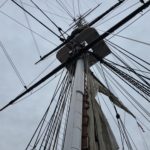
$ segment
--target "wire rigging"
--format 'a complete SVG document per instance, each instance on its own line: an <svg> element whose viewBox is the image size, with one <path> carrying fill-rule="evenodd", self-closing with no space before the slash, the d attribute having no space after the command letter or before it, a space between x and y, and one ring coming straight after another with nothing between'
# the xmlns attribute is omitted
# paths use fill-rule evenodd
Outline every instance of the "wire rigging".
<svg viewBox="0 0 150 150"><path fill-rule="evenodd" d="M142 94L144 94L148 96L150 96L150 94L149 87L148 87L144 84L133 77L132 77L128 74L119 69L113 65L109 63L104 60L103 60L93 53L91 53L94 57L102 63L116 75L128 85L133 89L144 98L145 98L149 103L150 101L147 97Z"/></svg>
<svg viewBox="0 0 150 150"><path fill-rule="evenodd" d="M83 18L87 17L89 15L101 5L103 3L101 3L99 4L93 8L91 9L90 9L84 13L82 15ZM66 33L73 29L75 25L74 24L68 28L64 33ZM76 18L76 23L80 18L80 16L77 20Z"/></svg>
<svg viewBox="0 0 150 150"><path fill-rule="evenodd" d="M106 74L107 72L107 76L106 76L109 80L116 88L119 92L120 90L120 92L132 105L149 123L150 121L143 113L144 112L149 118L150 116L150 112L147 111L134 97L121 85L122 84L118 82L104 67Z"/></svg>
<svg viewBox="0 0 150 150"><path fill-rule="evenodd" d="M146 67L131 57L123 52L123 51L127 52L129 54L135 57L136 56L136 58L149 65L149 63L146 61L138 57L130 52L129 52L120 46L118 45L109 41L109 42L111 45L114 45L115 47L118 47L117 50L118 51L129 58L131 60L148 71L147 71L150 72L150 69L147 68L147 67ZM118 48L120 48L118 49ZM121 49L119 50L119 49Z"/></svg>
<svg viewBox="0 0 150 150"><path fill-rule="evenodd" d="M98 22L98 21L107 15L111 12L116 8L121 5L124 1L125 0L121 0L123 1L120 1L114 5L112 6L106 11L102 14L100 15L88 24L90 25L88 26L91 26Z"/></svg>
<svg viewBox="0 0 150 150"><path fill-rule="evenodd" d="M103 61L104 64L109 68L118 76L129 85L132 84L132 85L131 87L137 92L142 96L149 102L150 102L149 99L144 96L139 92L138 92L138 90L140 91L149 96L150 96L150 92L148 87L146 86L141 82L140 82L134 78L130 76L126 73L113 66L112 64L107 63ZM134 89L136 88L133 88L133 86L137 88L139 90Z"/></svg>
<svg viewBox="0 0 150 150"><path fill-rule="evenodd" d="M143 140L143 144L145 148L145 150L148 150L148 148L149 150L148 145L143 135L143 131L144 133L143 129L141 132L141 128L137 123L137 125L139 132L140 135L142 140Z"/></svg>
<svg viewBox="0 0 150 150"><path fill-rule="evenodd" d="M121 62L130 70L130 72L134 73L137 77L138 77L145 83L149 86L150 86L149 82L144 79L146 77L142 78L144 77L140 75L141 74L135 73L137 72L128 65L127 66L127 62L126 64L121 58L118 58L120 57L115 54L114 53L114 52L111 53ZM136 61L132 58L129 56L125 54L121 51L119 50L122 54L123 54L128 58L132 59L132 61L136 62L138 61ZM114 50L118 50L118 47L115 47L115 46L111 44L112 42L109 44L114 48L116 49ZM144 66L142 65L140 64L140 66ZM144 60L143 62L145 62ZM146 68L145 66L144 68ZM120 47L119 46L119 48L120 48ZM138 58L138 57L137 56L137 58ZM142 60L142 59L141 58L141 60ZM138 64L139 64L139 63L138 62Z"/></svg>
<svg viewBox="0 0 150 150"><path fill-rule="evenodd" d="M73 84L73 80L70 78L72 78L70 74L66 72L66 73L63 79L61 81L61 76L60 78L55 90L55 91L49 106L48 107L43 117L40 122L31 139L26 149L27 150L29 149L32 144L34 146L32 146L35 150L39 145L39 150L44 149L54 149L57 147L58 143L60 140L60 135L62 131L63 130L63 135L65 131L65 127L64 129L62 129L63 122L62 121L64 117L64 114L68 109L66 105L66 103L69 103L71 94L71 91L70 91ZM50 109L50 104L52 107L52 102L53 102L56 97L58 100L56 101L55 108L50 118L48 117L48 113ZM46 118L50 120L46 121ZM63 140L65 139L61 139L63 144ZM57 95L59 95L58 98L57 97ZM46 126L43 124L47 124Z"/></svg>
<svg viewBox="0 0 150 150"><path fill-rule="evenodd" d="M105 20L99 24L98 24L94 27L97 27L101 25L114 18L128 10L138 4L140 2L137 2L128 7L116 14Z"/></svg>
<svg viewBox="0 0 150 150"><path fill-rule="evenodd" d="M20 98L25 95L32 90L48 79L50 77L59 71L63 68L68 64L70 64L74 59L74 61L83 54L89 49L96 44L101 40L102 40L108 36L109 35L108 33L105 33L103 34L86 46L82 48L82 51L80 51L71 58L67 60L63 63L57 67L36 83L30 87L25 91L12 100L6 105L2 108L0 110L1 111L3 110L14 103L15 102ZM113 32L120 27L126 23L134 17L141 11L145 9L150 5L150 1L146 2L145 4L138 8L129 15L123 19L115 25L109 29L108 30L107 32L113 33L111 32ZM57 48L60 47L64 45L65 43L65 42L63 43L56 48L55 47L55 51L59 49ZM47 54L45 55L50 55L48 54Z"/></svg>
<svg viewBox="0 0 150 150"><path fill-rule="evenodd" d="M44 14L44 11L32 0L31 1L40 12L53 24L58 30L63 37L64 38L59 39L62 41L63 41L65 37L63 35L64 32L61 27L60 27L51 19L50 18L45 12Z"/></svg>
<svg viewBox="0 0 150 150"><path fill-rule="evenodd" d="M36 93L43 88L53 81L55 80L53 79L55 79L64 71L60 71L62 72L58 73L51 79L46 83L34 91L33 91L28 95L22 98L16 102L13 103L13 105L14 105L26 99Z"/></svg>
<svg viewBox="0 0 150 150"><path fill-rule="evenodd" d="M117 88L120 91L120 89L122 89L123 92L121 92L124 95L123 92L126 92L126 90L121 85L119 85L120 87L119 88ZM110 77L113 78L115 82L113 84L116 84L117 83L117 84L120 84L107 72L108 75L107 78L109 78ZM127 98L131 103L142 114L142 116L144 116L147 119L145 116L131 101ZM121 135L121 138L122 140L121 140L122 141L122 146L123 146L123 140ZM142 128L141 125L137 122L137 124L139 124L141 129ZM128 92L129 96L131 96L131 98L133 97ZM137 148L134 143L134 145L137 150ZM132 99L136 101L135 99ZM150 117L150 115L148 115ZM149 120L148 121L150 122ZM121 132L121 130L120 131ZM133 140L132 141L133 142ZM99 65L98 65L99 66ZM106 70L105 71L106 71ZM121 87L121 88L120 87ZM126 97L126 96L125 97ZM141 108L142 109L142 108ZM143 110L144 111L144 110ZM147 128L147 127L146 127ZM130 136L130 135L129 136ZM131 138L131 137L130 137Z"/></svg>
<svg viewBox="0 0 150 150"><path fill-rule="evenodd" d="M35 45L35 47L37 51L40 58L42 57L41 54L40 50L38 46L38 44L34 35L32 31L31 32L32 29L28 18L27 14L23 11L26 21L30 30L31 35L34 43ZM24 8L22 1L23 0L20 0L21 6Z"/></svg>
<svg viewBox="0 0 150 150"><path fill-rule="evenodd" d="M38 19L28 11L25 9L14 0L11 0L13 3L19 7L29 15L39 23L48 30L54 35L60 39L61 41L61 37L58 35L52 30Z"/></svg>
<svg viewBox="0 0 150 150"><path fill-rule="evenodd" d="M80 7L80 2L81 1L77 0L78 6L78 10L79 16L81 16Z"/></svg>
<svg viewBox="0 0 150 150"><path fill-rule="evenodd" d="M4 53L9 62L17 76L20 81L25 89L27 89L27 87L22 77L21 76L21 75L15 65L8 53L4 46L2 42L0 40L0 46Z"/></svg>
<svg viewBox="0 0 150 150"><path fill-rule="evenodd" d="M123 48L122 48L116 44L112 43L115 45L120 48L124 51L129 54L135 58L136 58L141 61L148 65L150 65L150 63L139 57L135 55ZM111 43L113 42L108 41Z"/></svg>
<svg viewBox="0 0 150 150"><path fill-rule="evenodd" d="M144 71L141 70L134 69L132 68L132 70L130 68L126 67L119 64L118 64L112 61L107 59L105 59L107 61L117 66L132 72L133 69L134 71L140 71L140 72L144 72L145 73ZM142 75L136 72L136 74L138 74L140 76L148 80L150 80L150 78L143 75ZM146 73L147 73L147 72Z"/></svg>
<svg viewBox="0 0 150 150"><path fill-rule="evenodd" d="M19 25L23 27L32 32L44 40L55 46L57 46L55 43L49 40L40 34L33 30L32 30L24 25L20 22L18 21L14 18L8 15L4 12L0 10L0 13L4 15L9 18L9 19L13 21Z"/></svg>
<svg viewBox="0 0 150 150"><path fill-rule="evenodd" d="M74 19L76 15L75 10L75 4L74 0L72 0L72 5L74 17Z"/></svg>
<svg viewBox="0 0 150 150"><path fill-rule="evenodd" d="M119 35L117 34L112 33L109 35L113 35L114 37L118 37L128 40L138 43L148 46L150 46L150 43L143 41L131 38L130 38L126 36ZM97 29L100 31L104 33L106 32L100 29ZM106 39L106 41L107 41L107 40Z"/></svg>
<svg viewBox="0 0 150 150"><path fill-rule="evenodd" d="M49 105L46 110L43 116L36 129L33 135L26 148L26 150L28 149L31 144L32 141L34 137L40 128L40 130L41 132L41 125L42 127L45 121L46 117L46 116L50 108L52 103L54 100L54 98L60 87L60 83L62 76L62 72L58 82L56 86L56 88L53 95L52 100L51 100ZM37 134L39 135L40 132Z"/></svg>
<svg viewBox="0 0 150 150"><path fill-rule="evenodd" d="M70 21L72 20L65 16L62 16L53 12L49 11L50 10L40 9L43 11L46 13L47 13L56 17L59 17L61 20L62 18L66 20ZM22 2L23 4L31 8L37 9L37 8L25 2Z"/></svg>
<svg viewBox="0 0 150 150"><path fill-rule="evenodd" d="M113 52L111 53L122 63L130 70L130 72L134 73L134 75L135 75L140 79L146 84L148 84L146 85L150 87L150 85L140 74L136 73L136 71L132 68L129 66L130 65L126 63L121 57L117 56L117 54Z"/></svg>
<svg viewBox="0 0 150 150"><path fill-rule="evenodd" d="M117 34L118 34L126 29L130 26L137 21L146 14L150 11L150 9L148 10L142 14L130 23L126 26L116 33ZM114 37L113 35L112 37L108 38L110 39Z"/></svg>
<svg viewBox="0 0 150 150"><path fill-rule="evenodd" d="M69 104L67 108L66 103L70 103L71 91L73 83L73 77L67 72L64 76L63 80L61 80L62 74L61 75L53 96L49 105L39 124L32 137L26 149L36 149L40 144L39 150L45 149L43 150L49 149L53 150L58 148L58 145L60 140L61 131L63 124L63 117L66 110L69 115ZM110 70L112 69L115 73L119 75L126 80L130 82L131 80L131 84L149 96L150 96L150 92L147 86L141 82L138 82L134 77L130 76L123 71L114 66L115 64L112 63L105 60L99 60ZM125 140L126 146L127 144L128 149L132 150L133 149L132 144L132 142L136 150L137 148L129 134L125 126L125 124L122 120L114 104L113 104L115 112L116 112L116 117L118 122L118 126L120 133L121 138L122 146L124 149L124 144L123 140ZM3 107L0 111L1 111L10 105L15 104L21 100L23 100L18 98L20 98L24 95L29 92L42 83L61 69L70 63L71 65L71 61L67 61L51 72L39 81L36 83L23 93L22 93L13 100L7 105ZM90 43L87 47L83 47L85 51L89 49L89 47L95 45L96 41L99 41L103 39L113 32L114 27L109 30L105 32L101 38L97 39L92 43ZM140 105L137 101L136 104L142 109L145 114L142 116L148 115L146 116L150 116L150 113ZM61 6L68 14L70 13L68 9L66 7L61 0L59 0L59 2ZM50 21L54 24L59 31L63 30L57 26L39 7L39 10L45 14ZM51 107L54 102L56 102L52 115L50 117L49 112ZM26 16L29 29L30 30L34 41L34 35L27 17ZM104 71L102 67L102 69L104 78L108 88L110 88ZM135 70L128 66L122 61L121 62L127 67L125 68L135 73ZM57 50L62 46L64 45L64 43L59 46L52 51ZM79 53L81 54L77 54L77 58L83 54L84 52ZM149 63L141 59L138 60L140 60L148 64L149 66ZM139 77L144 77L141 75L136 73ZM63 136L62 142L62 146L64 141L64 137ZM65 128L63 131L64 136L65 136ZM67 126L67 121L66 121L64 126ZM80 14L80 10L78 6L79 15ZM33 92L32 94L41 88L40 86L40 88ZM61 37L56 34L56 36L60 38ZM138 57L137 57L132 54L132 56L136 57L138 59ZM62 41L65 39L59 39ZM31 0L33 4L35 3ZM78 1L78 5L79 5L79 0ZM22 4L22 8L24 9L23 6ZM62 31L61 34L63 36ZM15 100L19 99L19 101ZM45 86L44 84L42 87ZM71 69L74 70L74 68ZM60 95L57 94L60 93ZM38 4L37 7L38 9ZM145 42L140 42L143 43Z"/></svg>
<svg viewBox="0 0 150 150"><path fill-rule="evenodd" d="M103 34L88 45L84 48L86 49L89 49L98 42L103 39L110 35L110 33L114 32L115 31L123 25L133 18L140 12L147 8L150 4L150 1L147 2L143 5L140 7L139 7L130 14L124 18L112 27L109 29ZM106 12L99 16L88 24L90 26L91 26L101 19L102 18L107 14L109 13L115 8L120 5L123 1L119 1L119 3L118 3L113 6L108 10ZM42 59L37 62L37 63L48 57L49 55L53 53L66 44L66 42L68 42L73 38L69 39L64 42L50 52L43 56Z"/></svg>
<svg viewBox="0 0 150 150"><path fill-rule="evenodd" d="M74 18L72 14L70 12L66 7L62 1L60 0L56 0L56 1L60 7L64 10L65 10L65 11L72 19L73 21L74 19Z"/></svg>
<svg viewBox="0 0 150 150"><path fill-rule="evenodd" d="M111 102L113 106L116 113L116 116L117 120L120 133L121 137L122 146L124 147L123 142L123 137L125 140L126 144L129 149L130 150L132 150L133 149L131 143L130 142L130 138L133 143L136 149L137 149L132 139L128 134L129 134L126 129L124 125L118 112L116 107L113 102ZM107 87L109 90L110 92L110 87L108 83L108 81L106 77L106 75L104 71L101 63L100 62L102 72L104 77L105 82L107 86Z"/></svg>
<svg viewBox="0 0 150 150"><path fill-rule="evenodd" d="M106 75L104 71L101 63L100 64L100 65L103 77L107 87L109 90L110 92L111 90L110 89L110 85L108 83L108 79L107 81ZM117 126L119 130L121 141L122 145L122 149L123 147L124 149L123 138L125 139L126 142L125 136L124 138L123 134L121 130L120 123L119 125L119 120L117 120L118 123ZM111 102L112 106L115 108L116 108L113 102ZM117 121L115 121L115 122L116 122ZM127 142L127 144L128 144L128 143Z"/></svg>
<svg viewBox="0 0 150 150"><path fill-rule="evenodd" d="M5 0L0 6L1 9L8 1L9 0Z"/></svg>

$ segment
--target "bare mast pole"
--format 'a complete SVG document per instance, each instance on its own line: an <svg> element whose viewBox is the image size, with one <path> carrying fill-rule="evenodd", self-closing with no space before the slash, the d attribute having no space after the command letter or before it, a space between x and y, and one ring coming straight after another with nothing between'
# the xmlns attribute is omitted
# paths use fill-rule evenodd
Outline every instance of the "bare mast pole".
<svg viewBox="0 0 150 150"><path fill-rule="evenodd" d="M78 61L77 59L75 72L74 79L74 83L72 95L70 107L70 111L69 114L67 127L66 132L64 147L64 150L81 150L82 134L82 107L83 103L84 85L84 62L83 58L80 58Z"/></svg>
<svg viewBox="0 0 150 150"><path fill-rule="evenodd" d="M83 102L84 88L85 66L84 59L82 56L77 60L76 65L74 76L74 83L72 92L72 96L70 104L70 109L68 118L68 122L66 130L66 135L65 137L64 148L62 149L67 150L81 150L82 140L82 110ZM82 18L75 24L77 25L77 29L83 26L82 23ZM79 46L75 46L76 44L73 46L74 52L72 50L72 53L76 53L76 51L80 50Z"/></svg>

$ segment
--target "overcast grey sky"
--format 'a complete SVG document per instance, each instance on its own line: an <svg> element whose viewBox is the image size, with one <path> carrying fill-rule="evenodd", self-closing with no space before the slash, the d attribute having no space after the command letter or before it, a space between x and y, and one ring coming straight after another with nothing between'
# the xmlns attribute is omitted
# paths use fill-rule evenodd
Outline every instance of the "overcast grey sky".
<svg viewBox="0 0 150 150"><path fill-rule="evenodd" d="M13 18L22 24L27 27L28 25L26 21L24 13L9 0L0 9L0 40L3 44L8 52L26 84L27 85L52 62L55 61L45 72L41 77L50 71L60 63L55 58L53 55L37 65L33 65L39 58L36 48L31 35L30 31L10 19L8 16ZM2 112L0 112L0 150L20 150L24 149L31 137L33 132L42 116L52 96L58 77L46 86L31 96L20 102L8 108ZM5 56L1 48L0 49L0 107L4 106L8 102L19 94L24 89ZM72 22L72 20L58 5L55 0L33 0L42 8L46 11L47 15L64 30L68 29ZM125 36L150 43L150 13L148 13L139 20L118 35ZM53 35L46 29L30 17L28 17L32 29L50 41L49 42L34 34L34 35L39 47L41 55L45 54L61 43L58 38ZM116 0L108 0L104 1L98 0L80 0L80 11L78 9L77 0L74 0L76 5L75 14L77 17L80 13L82 14L91 8L95 7L98 3L102 3L100 7L85 19L88 22L110 7L112 5L118 1ZM138 56L149 62L150 62L150 47L118 37L114 37L110 40L127 49ZM131 117L127 115L126 120L127 127L133 138L137 147L141 150L145 149L137 128L135 121ZM99 30L105 31L122 18L142 4L140 2L129 10L103 24L98 23L94 26L101 33L103 33ZM33 6L30 0L24 0L24 7L28 10L54 31L58 33L56 29L41 13L31 6ZM126 0L125 4L115 11L108 15L106 19L125 9L139 1L137 0ZM141 102L146 109L150 108L149 104L145 103L141 97L132 91L132 93L139 102ZM147 142L150 150L150 131L146 131L143 136ZM73 14L72 4L72 0L64 0L67 7ZM135 114L140 117L138 113L124 100L124 102ZM108 110L104 108L108 120L112 120ZM141 118L142 122L146 124L150 129L150 124ZM112 129L117 130L115 124L111 123ZM0 0L0 5L6 0ZM118 132L115 136L119 139ZM124 114L121 110L120 114ZM103 102L101 106L104 106Z"/></svg>

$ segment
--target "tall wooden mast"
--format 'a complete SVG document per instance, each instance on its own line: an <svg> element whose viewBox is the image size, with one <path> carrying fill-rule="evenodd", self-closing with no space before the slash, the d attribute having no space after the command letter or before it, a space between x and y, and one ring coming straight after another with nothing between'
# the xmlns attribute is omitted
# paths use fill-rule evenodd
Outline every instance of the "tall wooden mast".
<svg viewBox="0 0 150 150"><path fill-rule="evenodd" d="M85 57L81 56L74 64L76 67L74 75L74 84L72 92L72 96L70 104L70 109L68 118L68 122L66 132L64 147L64 150L76 150L87 149L89 144L88 143L88 128L86 122L87 122L87 118L86 101L86 94L84 93L88 92L85 89L85 78L86 74L85 70L89 69L89 67L97 62L97 60L92 56L90 56L88 62L89 62L89 66L86 65L85 58L88 54L85 54ZM59 51L57 54L57 57L60 61L62 63L66 60L71 56L82 50L82 46L86 44L87 43L91 43L95 39L99 37L99 36L98 32L94 29L82 24L82 17L77 23L77 28L72 32L72 36L74 36L74 38L61 49ZM96 54L101 58L103 58L109 54L110 52L109 48L107 46L104 42L105 41L101 41L96 44L96 45L92 47L92 51Z"/></svg>
<svg viewBox="0 0 150 150"><path fill-rule="evenodd" d="M114 150L118 149L118 146L104 114L103 113L100 106L95 99L96 93L100 92L108 96L112 103L118 106L127 112L134 117L134 116L118 99L113 93L99 81L97 79L90 71L90 67L99 61L101 62L133 85L137 88L141 88L145 93L149 95L149 89L143 84L132 78L128 75L111 65L102 59L111 53L108 47L103 40L105 38L117 29L123 25L141 11L146 8L150 5L150 0L147 3L137 9L129 15L123 19L100 36L96 29L92 28L91 26L100 19L103 15L99 17L94 21L88 24L83 24L83 20L81 16L76 24L76 28L68 38L62 44L46 55L40 60L42 60L57 50L59 50L57 54L57 58L62 64L56 68L51 72L34 84L28 88L5 106L0 110L1 111L10 105L11 105L45 81L50 77L60 70L65 67L68 69L69 74L74 80L68 114L67 123L65 134L63 149L66 150L90 150L88 149L97 150L107 150L109 149ZM51 148L52 145L55 149L57 148L56 144L58 144L58 135L61 129L61 125L66 101L65 102L63 98L59 100L60 104L56 114L52 116L46 128L42 134L41 130L44 123L46 117L44 116L37 129L38 133L33 149L37 147L39 141L42 139L42 142L39 148L47 150ZM73 74L70 70L69 65L75 66L75 71ZM31 14L15 2L15 3L34 18ZM118 120L121 119L119 115L116 110L116 115ZM52 130L55 125L54 134ZM43 140L41 137L44 135ZM62 89L65 89L62 85ZM60 91L61 95L63 95ZM43 134L45 131L45 135Z"/></svg>

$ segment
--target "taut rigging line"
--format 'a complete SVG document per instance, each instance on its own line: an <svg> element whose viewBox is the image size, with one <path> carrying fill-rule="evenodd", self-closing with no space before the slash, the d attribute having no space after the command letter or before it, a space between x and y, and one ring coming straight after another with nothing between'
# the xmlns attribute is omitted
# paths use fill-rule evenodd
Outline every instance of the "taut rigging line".
<svg viewBox="0 0 150 150"><path fill-rule="evenodd" d="M24 87L26 90L27 88L27 87L22 77L21 76L21 75L15 65L8 53L4 46L2 42L0 40L0 46L2 49L5 55L13 69L20 81Z"/></svg>
<svg viewBox="0 0 150 150"><path fill-rule="evenodd" d="M41 54L38 44L34 35L32 31L31 30L32 30L29 20L27 14L23 11L27 24L29 29L31 29L30 32L34 43L35 45L35 47L38 53L40 59L42 57ZM22 0L20 0L21 6L24 8Z"/></svg>
<svg viewBox="0 0 150 150"><path fill-rule="evenodd" d="M148 87L146 86L141 82L140 82L134 78L130 76L124 72L120 70L111 64L110 64L107 62L103 61L104 65L105 65L110 69L121 79L131 87L136 91L138 93L143 97L149 102L150 102L149 99L148 99L142 94L138 91L139 89L141 91L145 94L149 96L150 96L150 92ZM135 89L135 88L132 87L134 86L135 87L138 89L138 90ZM132 86L130 86L131 83L133 86ZM130 83L125 82L127 81Z"/></svg>
<svg viewBox="0 0 150 150"><path fill-rule="evenodd" d="M44 27L57 37L62 41L64 41L64 39L63 39L52 30L38 19L24 8L20 5L14 0L10 0L19 7L29 15L38 22Z"/></svg>
<svg viewBox="0 0 150 150"><path fill-rule="evenodd" d="M40 12L53 24L58 30L63 37L65 39L63 35L64 32L61 27L60 27L51 19L49 17L36 3L32 0L31 1Z"/></svg>

